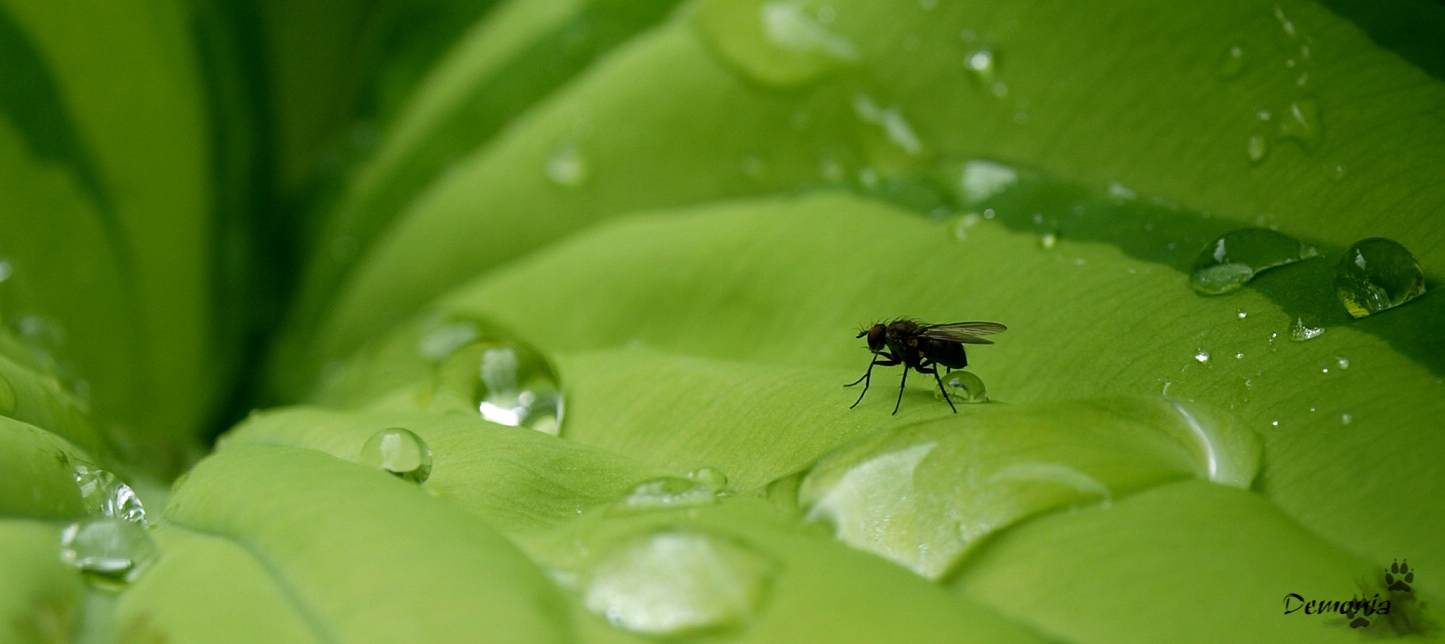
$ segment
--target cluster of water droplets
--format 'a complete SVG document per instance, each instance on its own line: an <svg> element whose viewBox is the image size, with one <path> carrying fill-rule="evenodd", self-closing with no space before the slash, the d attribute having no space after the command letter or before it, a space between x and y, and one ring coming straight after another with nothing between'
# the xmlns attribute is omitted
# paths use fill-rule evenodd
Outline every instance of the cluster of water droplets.
<svg viewBox="0 0 1445 644"><path fill-rule="evenodd" d="M101 587L114 588L136 580L156 557L157 548L147 532L145 511L139 499L132 489L110 472L87 465L78 465L75 469L75 479L82 500L90 517L73 523L62 530L60 544L60 559L74 567L93 583Z"/></svg>
<svg viewBox="0 0 1445 644"><path fill-rule="evenodd" d="M1312 37L1305 33L1284 12L1282 8L1275 6L1274 17L1279 27L1278 38L1287 53L1282 59L1268 63L1281 65L1281 71L1290 78L1287 92L1292 98L1274 109L1262 108L1255 112L1254 132L1249 136L1245 147L1247 156L1252 163L1260 163L1266 158L1273 143L1287 140L1295 142L1307 152L1314 152L1323 133L1321 113L1318 101L1306 92L1313 66ZM1241 76L1248 66L1251 58L1248 51L1241 45L1235 44L1227 48L1216 69L1216 75L1223 80L1230 80ZM1343 175L1343 168L1336 167L1336 179Z"/></svg>
<svg viewBox="0 0 1445 644"><path fill-rule="evenodd" d="M523 426L552 435L559 435L565 402L556 371L544 354L531 345L475 321L459 319L443 319L430 322L430 329L422 334L418 347L423 356L437 365L433 391L434 401L442 405L465 404L473 408L487 421L510 426Z"/></svg>

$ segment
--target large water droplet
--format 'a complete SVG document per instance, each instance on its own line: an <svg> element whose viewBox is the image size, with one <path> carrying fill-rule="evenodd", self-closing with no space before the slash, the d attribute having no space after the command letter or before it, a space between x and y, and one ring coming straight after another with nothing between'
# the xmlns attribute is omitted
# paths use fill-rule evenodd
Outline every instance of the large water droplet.
<svg viewBox="0 0 1445 644"><path fill-rule="evenodd" d="M1278 136L1282 139L1292 139L1298 141L1307 151L1311 151L1315 148L1321 133L1320 111L1317 102L1310 100L1300 100L1290 104L1283 114L1279 123Z"/></svg>
<svg viewBox="0 0 1445 644"><path fill-rule="evenodd" d="M579 146L576 142L569 139L558 145L546 162L545 173L549 181L564 188L577 188L586 182L590 174L590 169L588 163Z"/></svg>
<svg viewBox="0 0 1445 644"><path fill-rule="evenodd" d="M955 402L970 403L985 403L989 401L984 382L976 375L967 371L953 371L942 378L944 388Z"/></svg>
<svg viewBox="0 0 1445 644"><path fill-rule="evenodd" d="M423 483L429 477L432 467L432 458L430 448L420 436L404 428L395 427L377 431L364 444L360 453L360 463L382 469L404 480L416 483Z"/></svg>
<svg viewBox="0 0 1445 644"><path fill-rule="evenodd" d="M726 474L721 471L711 467L702 467L691 471L687 473L687 478L698 483L703 485L716 492L721 492L727 490L728 480Z"/></svg>
<svg viewBox="0 0 1445 644"><path fill-rule="evenodd" d="M1226 293L1239 289L1256 275L1264 270L1300 261L1318 255L1318 250L1280 232L1262 228L1247 228L1230 232L1214 240L1203 249L1196 260L1193 272L1190 277L1190 284L1198 293L1213 295Z"/></svg>
<svg viewBox="0 0 1445 644"><path fill-rule="evenodd" d="M1418 263L1408 249L1394 241L1382 238L1372 238L1358 241L1348 249L1337 265L1333 276L1338 299L1353 317L1360 318L1404 304L1424 293L1426 289L1423 273Z"/></svg>
<svg viewBox="0 0 1445 644"><path fill-rule="evenodd" d="M805 6L795 2L748 0L708 0L701 3L693 13L693 25L716 54L731 67L755 82L778 87L790 87L813 82L832 71L852 63L861 57L858 48L848 39L824 26L821 20L809 15Z"/></svg>
<svg viewBox="0 0 1445 644"><path fill-rule="evenodd" d="M810 468L797 488L797 503L807 520L830 523L838 540L898 563L929 579L940 579L984 537L1037 513L1083 504L1105 502L1117 495L1187 475L1246 488L1258 467L1259 444L1252 433L1207 412L1159 400L1128 400L1037 408L989 407L971 416L967 428L948 421L914 425L872 435L831 451Z"/></svg>
<svg viewBox="0 0 1445 644"><path fill-rule="evenodd" d="M421 351L438 353L455 345L437 367L433 399L447 406L464 400L486 420L508 426L525 426L540 432L558 435L563 416L563 396L555 370L541 352L527 344L467 321L438 325L438 330L422 337Z"/></svg>
<svg viewBox="0 0 1445 644"><path fill-rule="evenodd" d="M856 94L853 101L855 112L862 120L880 127L889 141L910 155L918 155L922 150L922 143L897 106L881 107L865 94Z"/></svg>
<svg viewBox="0 0 1445 644"><path fill-rule="evenodd" d="M639 484L620 500L619 507L631 510L657 510L684 507L693 507L710 504L716 501L716 489L701 481L675 477L663 477Z"/></svg>
<svg viewBox="0 0 1445 644"><path fill-rule="evenodd" d="M92 582L105 587L117 587L136 580L156 556L157 550L145 528L133 522L114 518L97 518L71 524L61 532L60 555L62 561L80 570Z"/></svg>
<svg viewBox="0 0 1445 644"><path fill-rule="evenodd" d="M741 624L757 614L766 603L777 567L771 559L735 540L695 531L672 530L645 535L621 543L589 566L581 576L584 605L619 628L652 635L666 635L725 628Z"/></svg>
<svg viewBox="0 0 1445 644"><path fill-rule="evenodd" d="M105 470L85 465L76 465L75 478L80 494L89 514L93 516L117 519L144 525L146 518L145 511L139 498L130 487L113 474Z"/></svg>

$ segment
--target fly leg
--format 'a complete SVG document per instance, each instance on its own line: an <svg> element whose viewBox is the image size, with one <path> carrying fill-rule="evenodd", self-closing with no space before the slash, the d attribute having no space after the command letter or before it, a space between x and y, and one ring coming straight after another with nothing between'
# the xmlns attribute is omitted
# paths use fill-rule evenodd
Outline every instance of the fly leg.
<svg viewBox="0 0 1445 644"><path fill-rule="evenodd" d="M859 397L849 409L855 408L862 400L871 383L871 371L874 366L895 366L902 363L890 354L884 356L881 354L874 356L872 361L864 376L852 383L845 385L845 387L851 387L863 382L865 386ZM886 357L887 359L880 360L880 357Z"/></svg>
<svg viewBox="0 0 1445 644"><path fill-rule="evenodd" d="M936 366L921 366L917 369L922 373L928 373L934 375L944 399L950 406L954 413L958 413L949 395L945 389L940 376L939 376Z"/></svg>
<svg viewBox="0 0 1445 644"><path fill-rule="evenodd" d="M907 375L909 369L905 367L900 383L900 388L897 402L893 411L893 416L897 413L901 404L901 398L903 394Z"/></svg>

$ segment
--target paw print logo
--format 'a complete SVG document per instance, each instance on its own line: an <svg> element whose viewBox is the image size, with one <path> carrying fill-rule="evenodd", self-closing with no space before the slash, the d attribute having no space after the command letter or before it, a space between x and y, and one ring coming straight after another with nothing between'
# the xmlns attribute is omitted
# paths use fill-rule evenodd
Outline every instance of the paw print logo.
<svg viewBox="0 0 1445 644"><path fill-rule="evenodd" d="M1408 566L1408 562L1396 562L1391 565L1385 576L1388 590L1397 591L1411 592L1411 588L1409 584L1414 582L1414 573Z"/></svg>
<svg viewBox="0 0 1445 644"><path fill-rule="evenodd" d="M1349 609L1346 613L1346 616L1351 619L1349 626L1353 629L1368 627L1371 623L1369 619L1365 616L1363 602L1357 602L1352 598Z"/></svg>

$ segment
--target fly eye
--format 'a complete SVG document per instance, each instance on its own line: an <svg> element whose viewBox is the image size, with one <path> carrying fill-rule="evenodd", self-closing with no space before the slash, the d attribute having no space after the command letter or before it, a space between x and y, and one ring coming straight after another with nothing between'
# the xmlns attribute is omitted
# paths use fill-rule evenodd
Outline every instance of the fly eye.
<svg viewBox="0 0 1445 644"><path fill-rule="evenodd" d="M875 325L867 331L868 340L868 344L871 351L876 352L881 351L884 347L886 343L886 330L883 325Z"/></svg>

